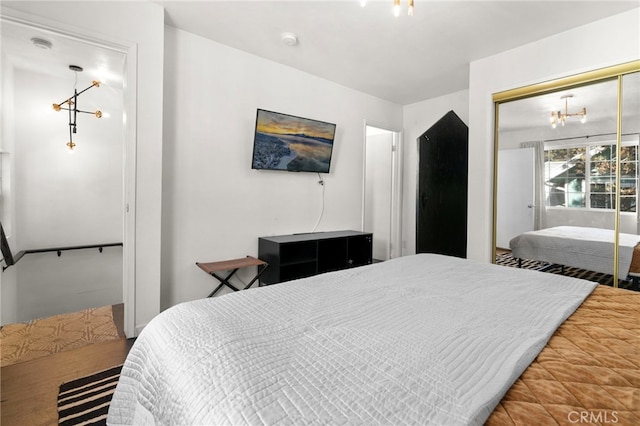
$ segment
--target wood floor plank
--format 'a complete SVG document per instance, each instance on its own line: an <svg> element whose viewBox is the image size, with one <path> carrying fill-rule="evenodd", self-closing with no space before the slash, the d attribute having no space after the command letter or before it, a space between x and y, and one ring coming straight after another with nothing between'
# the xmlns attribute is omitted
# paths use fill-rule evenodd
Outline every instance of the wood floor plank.
<svg viewBox="0 0 640 426"><path fill-rule="evenodd" d="M1 410L0 421L3 426L20 425L57 425L57 396L59 387L62 383L100 371L123 363L133 343L133 339L122 339L114 341L90 345L84 347L55 354L41 358L0 368L0 382Z"/></svg>

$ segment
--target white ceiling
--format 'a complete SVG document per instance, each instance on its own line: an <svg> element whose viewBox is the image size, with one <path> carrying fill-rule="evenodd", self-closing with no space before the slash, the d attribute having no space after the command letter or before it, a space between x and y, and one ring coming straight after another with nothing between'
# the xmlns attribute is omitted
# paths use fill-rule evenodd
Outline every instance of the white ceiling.
<svg viewBox="0 0 640 426"><path fill-rule="evenodd" d="M504 1L415 0L415 16L406 16L406 0L402 0L403 12L398 19L391 14L393 0L369 0L364 8L358 0L324 1L301 0L277 1L221 1L213 0L183 1L155 1L165 7L166 24L303 71L395 103L404 105L450 93L468 88L469 62L640 6L640 0L628 1ZM280 39L282 32L292 32L298 35L299 45L289 48Z"/></svg>
<svg viewBox="0 0 640 426"><path fill-rule="evenodd" d="M165 7L166 24L301 70L389 101L404 105L468 88L469 62L514 47L596 20L634 8L640 13L640 0L626 1L499 1L417 0L414 17L403 15L396 19L391 12L392 0L370 0L364 9L357 0L327 1L298 0L280 1L243 1L196 0L192 1L154 1ZM2 21L2 55L18 67L60 76L73 84L74 75L67 67L72 64L84 67L85 71L79 75L78 87L83 87L94 79L106 80L107 85L121 88L124 56L121 52L84 43L72 38L7 21ZM296 32L300 42L295 48L284 45L280 39L281 32ZM54 44L51 50L36 49L29 41L33 36L46 38ZM553 106L540 102L537 113L548 122L549 108L559 109L559 98L552 100ZM575 103L586 103L591 113L593 103L577 96ZM3 5L17 7L15 2L3 1ZM531 117L531 113L521 113L520 117Z"/></svg>
<svg viewBox="0 0 640 426"><path fill-rule="evenodd" d="M75 80L75 73L69 69L70 64L82 67L83 71L78 74L78 91L89 85L94 80L98 80L111 87L121 89L123 82L123 70L125 58L125 54L116 50L91 44L54 32L45 30L7 19L1 21L0 29L2 58L8 61L16 68L58 77L69 81L69 87L73 87ZM41 38L51 43L51 49L38 48L32 43L32 38Z"/></svg>

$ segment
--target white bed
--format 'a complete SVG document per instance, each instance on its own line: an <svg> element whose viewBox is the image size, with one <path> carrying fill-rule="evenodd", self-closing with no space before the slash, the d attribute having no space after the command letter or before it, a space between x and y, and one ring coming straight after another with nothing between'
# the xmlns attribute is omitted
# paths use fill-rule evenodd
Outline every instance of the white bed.
<svg viewBox="0 0 640 426"><path fill-rule="evenodd" d="M543 261L612 275L614 266L614 230L587 227L559 226L523 233L513 238L510 242L510 248L515 258ZM626 278L629 274L634 254L634 250L640 241L640 235L620 233L619 242L619 267L618 274L620 278Z"/></svg>
<svg viewBox="0 0 640 426"><path fill-rule="evenodd" d="M135 342L126 361L109 410L108 424L242 425L355 424L482 425L508 389L539 353L559 325L574 312L597 284L566 277L431 254L419 254L361 267L173 306L150 322Z"/></svg>

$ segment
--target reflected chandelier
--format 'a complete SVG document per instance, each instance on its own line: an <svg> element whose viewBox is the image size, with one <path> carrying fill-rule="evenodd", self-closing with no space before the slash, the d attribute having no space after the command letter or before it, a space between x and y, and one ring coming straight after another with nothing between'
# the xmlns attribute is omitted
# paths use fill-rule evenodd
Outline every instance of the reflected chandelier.
<svg viewBox="0 0 640 426"><path fill-rule="evenodd" d="M400 0L393 0L393 12L395 17L399 17L400 13ZM408 14L409 16L413 16L414 8L414 0L408 0ZM366 4L367 0L361 0L360 3L363 8Z"/></svg>
<svg viewBox="0 0 640 426"><path fill-rule="evenodd" d="M585 123L587 114L585 106L582 110L576 113L568 113L568 100L574 96L570 94L560 97L565 100L565 112L557 111L552 111L550 120L552 128L556 128L557 124L560 123L563 127L567 118L572 117L581 117L581 123Z"/></svg>
<svg viewBox="0 0 640 426"><path fill-rule="evenodd" d="M94 80L90 86L79 92L77 90L74 83L74 92L73 96L58 104L53 103L53 109L56 111L65 110L69 110L69 141L66 145L72 153L76 145L73 141L73 136L77 131L77 127L76 122L78 113L86 113L94 115L98 118L102 118L102 112L98 110L94 112L78 110L77 105L78 96L93 87L99 87L100 82ZM83 71L82 67L75 65L69 65L69 69L75 72L75 82L77 85L77 73ZM63 107L66 103L67 107Z"/></svg>

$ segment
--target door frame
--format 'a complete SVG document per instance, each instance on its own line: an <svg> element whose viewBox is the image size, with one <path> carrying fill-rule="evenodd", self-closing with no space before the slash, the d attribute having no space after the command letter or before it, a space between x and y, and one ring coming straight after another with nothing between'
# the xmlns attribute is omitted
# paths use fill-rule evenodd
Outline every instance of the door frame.
<svg viewBox="0 0 640 426"><path fill-rule="evenodd" d="M102 34L94 34L90 31L78 28L42 17L11 9L3 9L0 14L0 21L5 20L17 25L27 26L42 31L90 45L123 53L125 57L125 61L123 69L123 114L126 119L122 123L123 139L123 200L122 204L123 224L123 275L122 279L124 310L124 331L126 336L133 337L137 335L135 324L135 282L136 260L135 254L136 208L136 192L137 114L137 45L120 40L108 39Z"/></svg>
<svg viewBox="0 0 640 426"><path fill-rule="evenodd" d="M400 257L402 253L402 230L401 226L402 210L402 187L403 165L402 159L403 135L403 131L398 129L394 129L387 126L374 123L365 119L363 123L363 163L361 213L361 231L364 232L365 220L366 193L365 189L366 185L367 170L366 163L367 141L367 127L373 127L387 131L393 134L392 149L391 172L391 204L389 250L389 259Z"/></svg>

